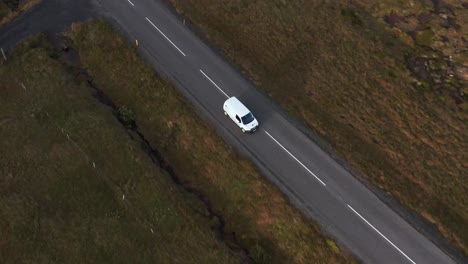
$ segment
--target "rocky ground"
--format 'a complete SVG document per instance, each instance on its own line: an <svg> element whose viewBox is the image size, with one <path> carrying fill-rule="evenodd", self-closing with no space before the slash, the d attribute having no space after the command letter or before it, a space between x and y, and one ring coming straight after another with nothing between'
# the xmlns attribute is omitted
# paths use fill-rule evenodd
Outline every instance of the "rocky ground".
<svg viewBox="0 0 468 264"><path fill-rule="evenodd" d="M438 0L422 1L401 1L397 4L392 1L370 4L360 0L360 5L369 10L376 17L386 22L390 28L403 42L412 47L413 51L407 54L406 59L407 66L415 78L414 83L420 90L429 89L447 93L458 104L463 104L466 98L468 79L468 1L448 0Z"/></svg>

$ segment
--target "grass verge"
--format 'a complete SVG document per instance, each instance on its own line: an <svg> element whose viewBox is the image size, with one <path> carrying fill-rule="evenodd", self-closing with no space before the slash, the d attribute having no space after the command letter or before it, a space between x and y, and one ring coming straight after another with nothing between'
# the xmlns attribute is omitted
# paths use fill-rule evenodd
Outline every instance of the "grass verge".
<svg viewBox="0 0 468 264"><path fill-rule="evenodd" d="M212 230L203 205L192 195L175 186L166 172L157 167L133 140L113 115L111 110L100 103L84 79L79 78L55 58L56 54L43 35L28 40L15 49L6 65L0 65L0 210L0 263L221 263L233 263L237 262L223 242L219 240Z"/></svg>
<svg viewBox="0 0 468 264"><path fill-rule="evenodd" d="M172 0L177 10L195 23L216 46L221 48L229 58L246 71L256 83L287 111L302 121L332 145L334 149L373 184L390 193L404 205L418 212L456 245L468 253L468 205L467 201L468 186L466 152L468 145L466 138L468 113L466 103L456 103L444 90L450 83L433 85L425 83L413 86L414 79L406 68L404 57L413 51L402 43L397 34L389 30L381 23L365 12L351 5L331 1L280 1ZM362 0L358 4L378 6L378 2ZM424 65L418 64L417 68L424 73Z"/></svg>
<svg viewBox="0 0 468 264"><path fill-rule="evenodd" d="M139 128L151 144L160 150L164 157L184 183L199 191L211 202L213 209L223 216L226 222L226 233L235 236L239 242L248 249L253 259L258 263L338 263L355 262L349 256L327 240L316 225L305 219L299 211L293 208L282 194L262 177L250 162L242 159L199 119L186 100L179 95L170 83L160 80L154 73L153 69L144 63L122 37L113 32L112 28L101 20L72 26L72 41L79 53L83 64L99 86L115 103L132 111Z"/></svg>
<svg viewBox="0 0 468 264"><path fill-rule="evenodd" d="M25 3L21 5L19 5L17 9L13 10L11 10L2 0L0 3L0 26L1 26L10 22L22 13L30 9L42 1L40 0L30 0Z"/></svg>

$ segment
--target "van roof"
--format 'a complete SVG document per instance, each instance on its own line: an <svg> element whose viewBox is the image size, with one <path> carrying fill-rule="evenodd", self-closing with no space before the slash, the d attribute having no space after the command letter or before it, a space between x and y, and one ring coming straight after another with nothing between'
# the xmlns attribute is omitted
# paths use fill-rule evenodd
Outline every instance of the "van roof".
<svg viewBox="0 0 468 264"><path fill-rule="evenodd" d="M225 103L230 110L231 108L234 112L242 117L251 112L234 96L228 99L227 99Z"/></svg>

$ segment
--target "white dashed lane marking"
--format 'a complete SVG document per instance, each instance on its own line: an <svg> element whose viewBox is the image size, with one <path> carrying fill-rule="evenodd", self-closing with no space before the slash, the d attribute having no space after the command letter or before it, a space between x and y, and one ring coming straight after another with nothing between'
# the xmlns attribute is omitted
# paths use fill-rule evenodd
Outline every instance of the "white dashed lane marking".
<svg viewBox="0 0 468 264"><path fill-rule="evenodd" d="M199 71L213 84L219 91L221 91L228 99L229 97L215 82L200 69Z"/></svg>
<svg viewBox="0 0 468 264"><path fill-rule="evenodd" d="M348 204L347 206L357 215L367 224L375 231L381 236L396 249L412 263L415 264L417 263L415 262L409 257L392 242L385 236L376 228L361 215L353 208Z"/></svg>
<svg viewBox="0 0 468 264"><path fill-rule="evenodd" d="M280 143L269 133L265 130L264 130L267 135L274 141L285 151L294 159L305 169L319 181L322 185L326 186L326 184L317 176L309 169L300 161L290 152Z"/></svg>
<svg viewBox="0 0 468 264"><path fill-rule="evenodd" d="M170 42L183 56L186 56L186 54L178 47L163 33L151 20L146 17L145 18L154 28Z"/></svg>

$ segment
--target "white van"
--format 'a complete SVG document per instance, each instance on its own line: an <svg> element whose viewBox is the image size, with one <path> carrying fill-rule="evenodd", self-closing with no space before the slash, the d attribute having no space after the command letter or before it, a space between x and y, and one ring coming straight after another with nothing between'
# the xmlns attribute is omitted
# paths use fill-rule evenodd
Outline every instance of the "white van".
<svg viewBox="0 0 468 264"><path fill-rule="evenodd" d="M242 130L242 132L252 132L256 131L259 125L258 121L255 118L251 112L235 97L231 97L225 101L223 108L224 110L224 114L230 117Z"/></svg>

